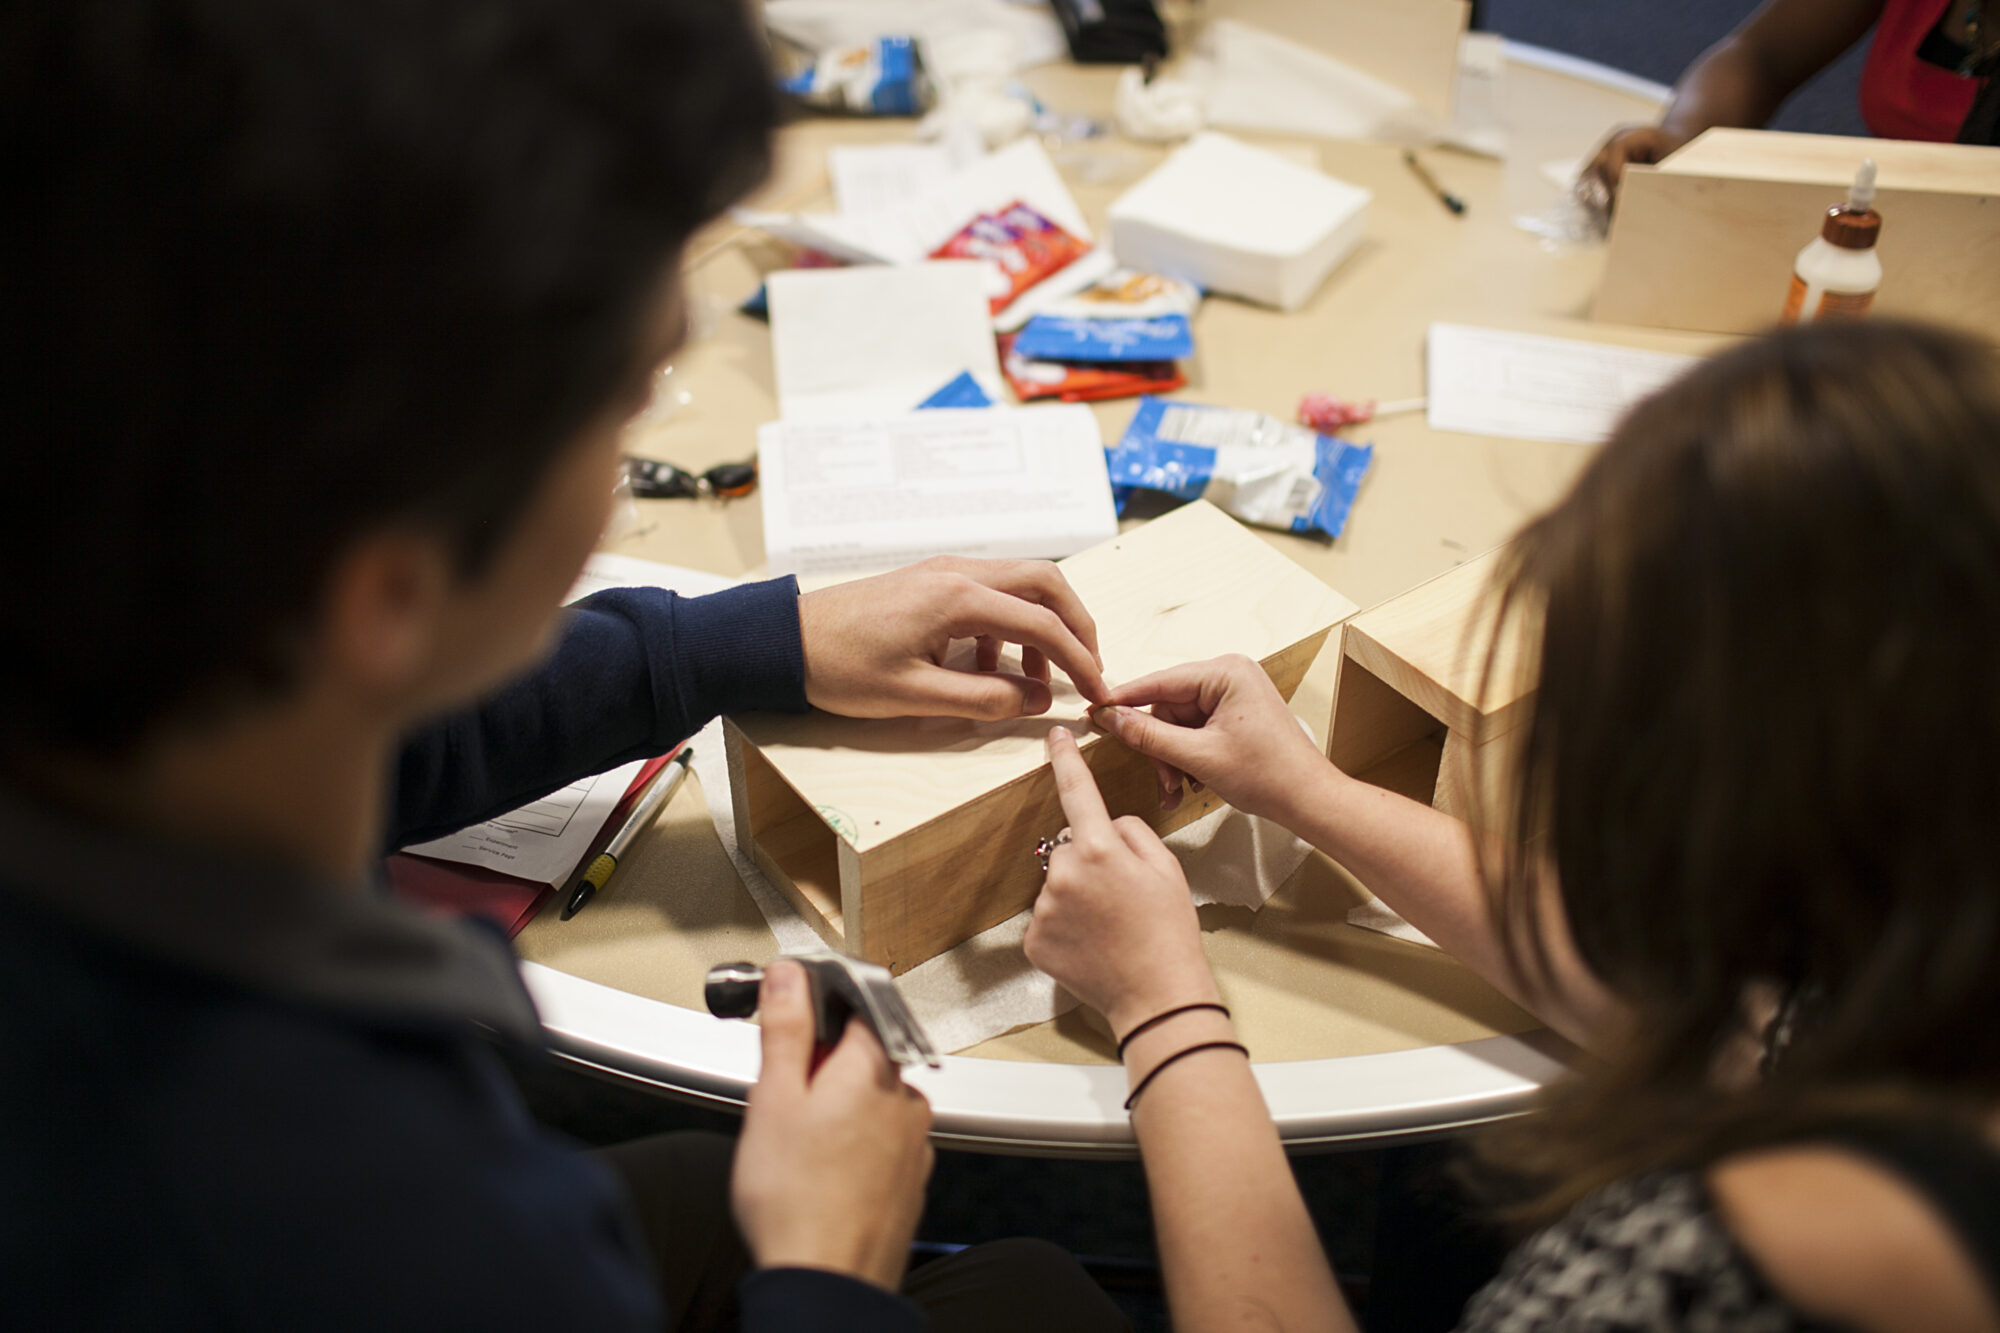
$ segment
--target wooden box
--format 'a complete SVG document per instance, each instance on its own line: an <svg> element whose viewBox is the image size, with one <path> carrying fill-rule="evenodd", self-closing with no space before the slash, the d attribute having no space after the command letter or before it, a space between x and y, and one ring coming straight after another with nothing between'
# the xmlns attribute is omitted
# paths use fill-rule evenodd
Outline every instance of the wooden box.
<svg viewBox="0 0 2000 1333"><path fill-rule="evenodd" d="M1511 628L1482 693L1482 680L1493 635L1488 591L1498 554L1491 551L1347 620L1342 627L1327 745L1328 759L1346 772L1476 824L1493 823L1510 743L1532 707L1533 681L1523 662L1521 626Z"/></svg>
<svg viewBox="0 0 2000 1333"><path fill-rule="evenodd" d="M1601 321L1728 333L1754 332L1774 324L1785 300L1795 255L1816 235L1827 210L1843 202L1856 169L1867 156L1877 161L1883 280L1873 308L1877 313L1932 319L2000 339L2000 265L1992 254L2000 229L2000 148L1712 128L1654 167L1632 167L1625 173L1593 316Z"/></svg>
<svg viewBox="0 0 2000 1333"><path fill-rule="evenodd" d="M902 972L1029 907L1043 882L1034 845L1065 826L1044 746L1052 725L1070 725L1114 815L1139 814L1163 833L1217 807L1213 795L1186 798L1176 811L1161 812L1151 764L1090 726L1084 703L1058 671L1050 714L996 723L938 719L855 720L824 715L753 714L727 720L726 733L738 839L755 862L830 945ZM1329 633L1355 606L1211 505L1198 501L1062 562L1062 569L1097 621L1107 680L1120 683L1175 664L1235 652L1256 658L1289 698Z"/></svg>

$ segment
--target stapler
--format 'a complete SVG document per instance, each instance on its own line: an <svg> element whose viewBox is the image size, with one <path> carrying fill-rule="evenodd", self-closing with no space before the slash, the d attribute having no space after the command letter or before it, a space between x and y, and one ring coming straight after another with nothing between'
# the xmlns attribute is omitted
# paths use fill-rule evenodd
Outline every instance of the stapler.
<svg viewBox="0 0 2000 1333"><path fill-rule="evenodd" d="M921 1063L936 1069L941 1064L930 1041L900 993L888 969L830 950L816 950L782 955L801 965L806 974L813 1005L817 1043L824 1049L838 1043L849 1017L857 1017L869 1025L891 1060L904 1067ZM704 997L710 1012L719 1018L748 1018L756 1012L764 969L750 962L715 965L706 975Z"/></svg>

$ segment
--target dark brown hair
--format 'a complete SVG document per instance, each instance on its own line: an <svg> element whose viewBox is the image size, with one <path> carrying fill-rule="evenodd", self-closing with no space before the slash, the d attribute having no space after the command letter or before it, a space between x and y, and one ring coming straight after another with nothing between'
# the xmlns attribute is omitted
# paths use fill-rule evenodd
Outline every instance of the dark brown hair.
<svg viewBox="0 0 2000 1333"><path fill-rule="evenodd" d="M10 587L0 626L0 765L32 770L38 754L118 756L168 721L210 715L289 687L300 632L336 557L368 532L408 524L443 534L471 577L507 537L555 458L642 373L642 346L666 274L689 235L764 176L778 105L760 36L737 0L70 0L0 9L0 164L18 202L0 212L0 563Z"/></svg>
<svg viewBox="0 0 2000 1333"><path fill-rule="evenodd" d="M1566 923L1581 956L1637 1020L1577 1076L1550 1090L1544 1114L1497 1130L1485 1156L1537 1182L1529 1215L1548 1216L1609 1181L1662 1166L1692 1166L1858 1114L1978 1115L2000 1098L2000 478L2000 363L1990 347L1933 328L1880 321L1774 333L1715 358L1633 408L1566 498L1511 543L1499 581L1504 619L1539 643L1539 692L1520 744L1507 821L1514 840L1494 896L1505 939L1534 939L1537 868L1554 870ZM1743 1032L1746 997L1757 992L1808 999L1785 1057L1748 1088L1717 1085L1718 1053ZM1517 944L1517 968L1547 980L1547 960Z"/></svg>

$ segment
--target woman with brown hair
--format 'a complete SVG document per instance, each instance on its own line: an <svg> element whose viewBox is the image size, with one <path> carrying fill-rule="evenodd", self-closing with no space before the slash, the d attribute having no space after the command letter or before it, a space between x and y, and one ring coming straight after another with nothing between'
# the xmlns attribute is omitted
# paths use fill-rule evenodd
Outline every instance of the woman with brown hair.
<svg viewBox="0 0 2000 1333"><path fill-rule="evenodd" d="M1231 658L1171 670L1115 689L1100 722L1163 768L1300 832L1457 957L1581 1046L1576 1075L1548 1092L1544 1110L1488 1137L1485 1155L1527 1185L1510 1211L1542 1226L1466 1309L1465 1328L2000 1329L2000 891L1991 772L2000 732L2000 361L1988 346L1922 327L1881 323L1808 328L1752 341L1704 365L1633 409L1565 499L1511 542L1497 591L1500 626L1532 646L1540 683L1491 844L1436 811L1351 779L1325 762L1255 664ZM1107 1017L1122 1044L1171 1298L1181 1326L1351 1327L1208 968L1178 866L1140 820L1110 821L1066 732L1050 739L1073 839L1055 851L1026 945L1031 958Z"/></svg>

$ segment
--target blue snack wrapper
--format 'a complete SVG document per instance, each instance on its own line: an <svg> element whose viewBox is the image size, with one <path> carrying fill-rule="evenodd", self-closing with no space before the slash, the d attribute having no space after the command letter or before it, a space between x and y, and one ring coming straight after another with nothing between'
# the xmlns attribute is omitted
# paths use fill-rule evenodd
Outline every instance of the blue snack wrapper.
<svg viewBox="0 0 2000 1333"><path fill-rule="evenodd" d="M870 44L836 49L822 54L811 66L791 78L780 80L780 89L822 109L867 115L914 116L925 110L931 92L914 41L906 36L884 37Z"/></svg>
<svg viewBox="0 0 2000 1333"><path fill-rule="evenodd" d="M917 405L917 410L945 408L979 408L992 406L992 399L969 371L961 373Z"/></svg>
<svg viewBox="0 0 2000 1333"><path fill-rule="evenodd" d="M1042 314L1031 318L1018 334L1014 347L1022 355L1039 360L1098 362L1169 361L1191 356L1193 345L1190 323L1185 315L1164 315L1147 318L1084 318Z"/></svg>
<svg viewBox="0 0 2000 1333"><path fill-rule="evenodd" d="M1184 500L1204 498L1245 522L1303 534L1318 533L1339 537L1373 457L1372 445L1359 445L1254 411L1144 397L1117 445L1105 453L1115 501L1121 515L1134 488L1161 491Z"/></svg>

